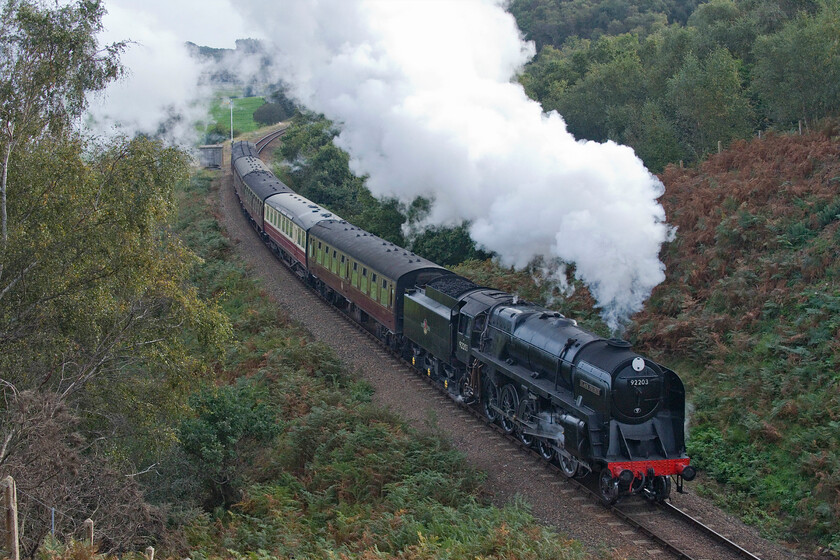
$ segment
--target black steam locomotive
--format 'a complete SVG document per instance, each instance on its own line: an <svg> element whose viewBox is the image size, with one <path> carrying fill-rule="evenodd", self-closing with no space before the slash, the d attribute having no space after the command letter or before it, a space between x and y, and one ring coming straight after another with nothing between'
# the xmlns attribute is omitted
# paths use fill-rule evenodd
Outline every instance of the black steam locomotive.
<svg viewBox="0 0 840 560"><path fill-rule="evenodd" d="M243 211L269 247L306 281L328 299L464 402L480 406L485 416L529 446L534 446L546 460L555 460L569 478L597 472L599 493L606 503L613 503L623 494L640 493L660 502L670 496L672 476L676 478L678 491L697 474L685 452L684 430L685 392L677 373L633 352L628 341L602 338L578 327L575 321L497 290L485 288L355 226L290 190L258 160L254 144L240 142L233 144L231 164L235 189Z"/></svg>

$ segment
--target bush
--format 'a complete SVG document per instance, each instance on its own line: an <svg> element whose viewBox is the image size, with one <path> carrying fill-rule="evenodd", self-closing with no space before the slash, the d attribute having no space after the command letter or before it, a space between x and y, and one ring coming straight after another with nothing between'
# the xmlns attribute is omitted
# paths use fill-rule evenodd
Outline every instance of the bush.
<svg viewBox="0 0 840 560"><path fill-rule="evenodd" d="M291 117L294 114L285 107L277 103L267 102L256 110L253 115L253 119L258 123L264 125L272 125Z"/></svg>

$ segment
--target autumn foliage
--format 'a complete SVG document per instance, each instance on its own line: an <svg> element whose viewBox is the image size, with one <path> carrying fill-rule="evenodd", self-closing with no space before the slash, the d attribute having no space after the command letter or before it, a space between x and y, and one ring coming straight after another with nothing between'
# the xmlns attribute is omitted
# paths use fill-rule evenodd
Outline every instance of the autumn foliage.
<svg viewBox="0 0 840 560"><path fill-rule="evenodd" d="M837 370L840 344L840 144L826 134L770 136L738 144L691 170L669 165L661 177L667 188L662 200L670 223L678 227L677 239L662 250L668 279L655 290L644 312L636 316L633 335L644 350L691 362L687 379L696 408L690 451L713 478L730 485L725 494L749 516L784 535L809 532L837 546L840 512L840 403Z"/></svg>

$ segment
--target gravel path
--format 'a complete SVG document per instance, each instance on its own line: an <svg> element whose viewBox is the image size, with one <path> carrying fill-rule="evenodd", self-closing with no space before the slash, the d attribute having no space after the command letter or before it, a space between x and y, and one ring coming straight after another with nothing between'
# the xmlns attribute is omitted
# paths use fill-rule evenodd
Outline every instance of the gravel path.
<svg viewBox="0 0 840 560"><path fill-rule="evenodd" d="M259 280L268 295L317 339L331 346L340 358L374 388L374 402L397 413L416 428L441 433L464 454L471 465L487 473L486 491L494 503L501 506L519 496L530 504L533 513L540 521L581 542L588 551L600 557L628 559L665 558L665 554L650 549L652 543L634 532L600 506L592 503L569 484L546 470L540 461L535 460L461 410L449 399L433 389L362 334L352 328L287 270L260 241L241 213L232 188L229 167L224 167L225 173L218 181L221 220L234 247L252 275ZM759 538L754 531L726 515L700 498L690 495L675 495L673 502L766 560L793 558L793 553Z"/></svg>

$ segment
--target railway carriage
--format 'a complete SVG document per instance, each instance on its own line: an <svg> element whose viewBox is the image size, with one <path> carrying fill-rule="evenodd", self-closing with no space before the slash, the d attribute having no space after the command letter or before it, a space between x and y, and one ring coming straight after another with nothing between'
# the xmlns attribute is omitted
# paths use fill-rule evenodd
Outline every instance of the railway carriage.
<svg viewBox="0 0 840 560"><path fill-rule="evenodd" d="M234 188L243 209L249 217L253 226L266 238L264 223L264 212L265 202L268 198L281 193L294 193L291 189L274 176L265 164L257 157L250 154L252 149L238 147L239 157L233 157L237 154L232 154L232 162Z"/></svg>
<svg viewBox="0 0 840 560"><path fill-rule="evenodd" d="M326 220L311 228L309 240L309 270L319 288L337 303L346 303L362 324L372 319L376 322L377 336L394 344L402 333L403 295L406 290L440 276L451 274L448 270L405 249L384 240L344 221L336 220Z"/></svg>
<svg viewBox="0 0 840 560"><path fill-rule="evenodd" d="M312 227L322 221L340 219L331 212L294 192L276 194L266 199L265 207L264 228L270 246L301 278L306 278L308 268L307 255L307 248L309 232Z"/></svg>

